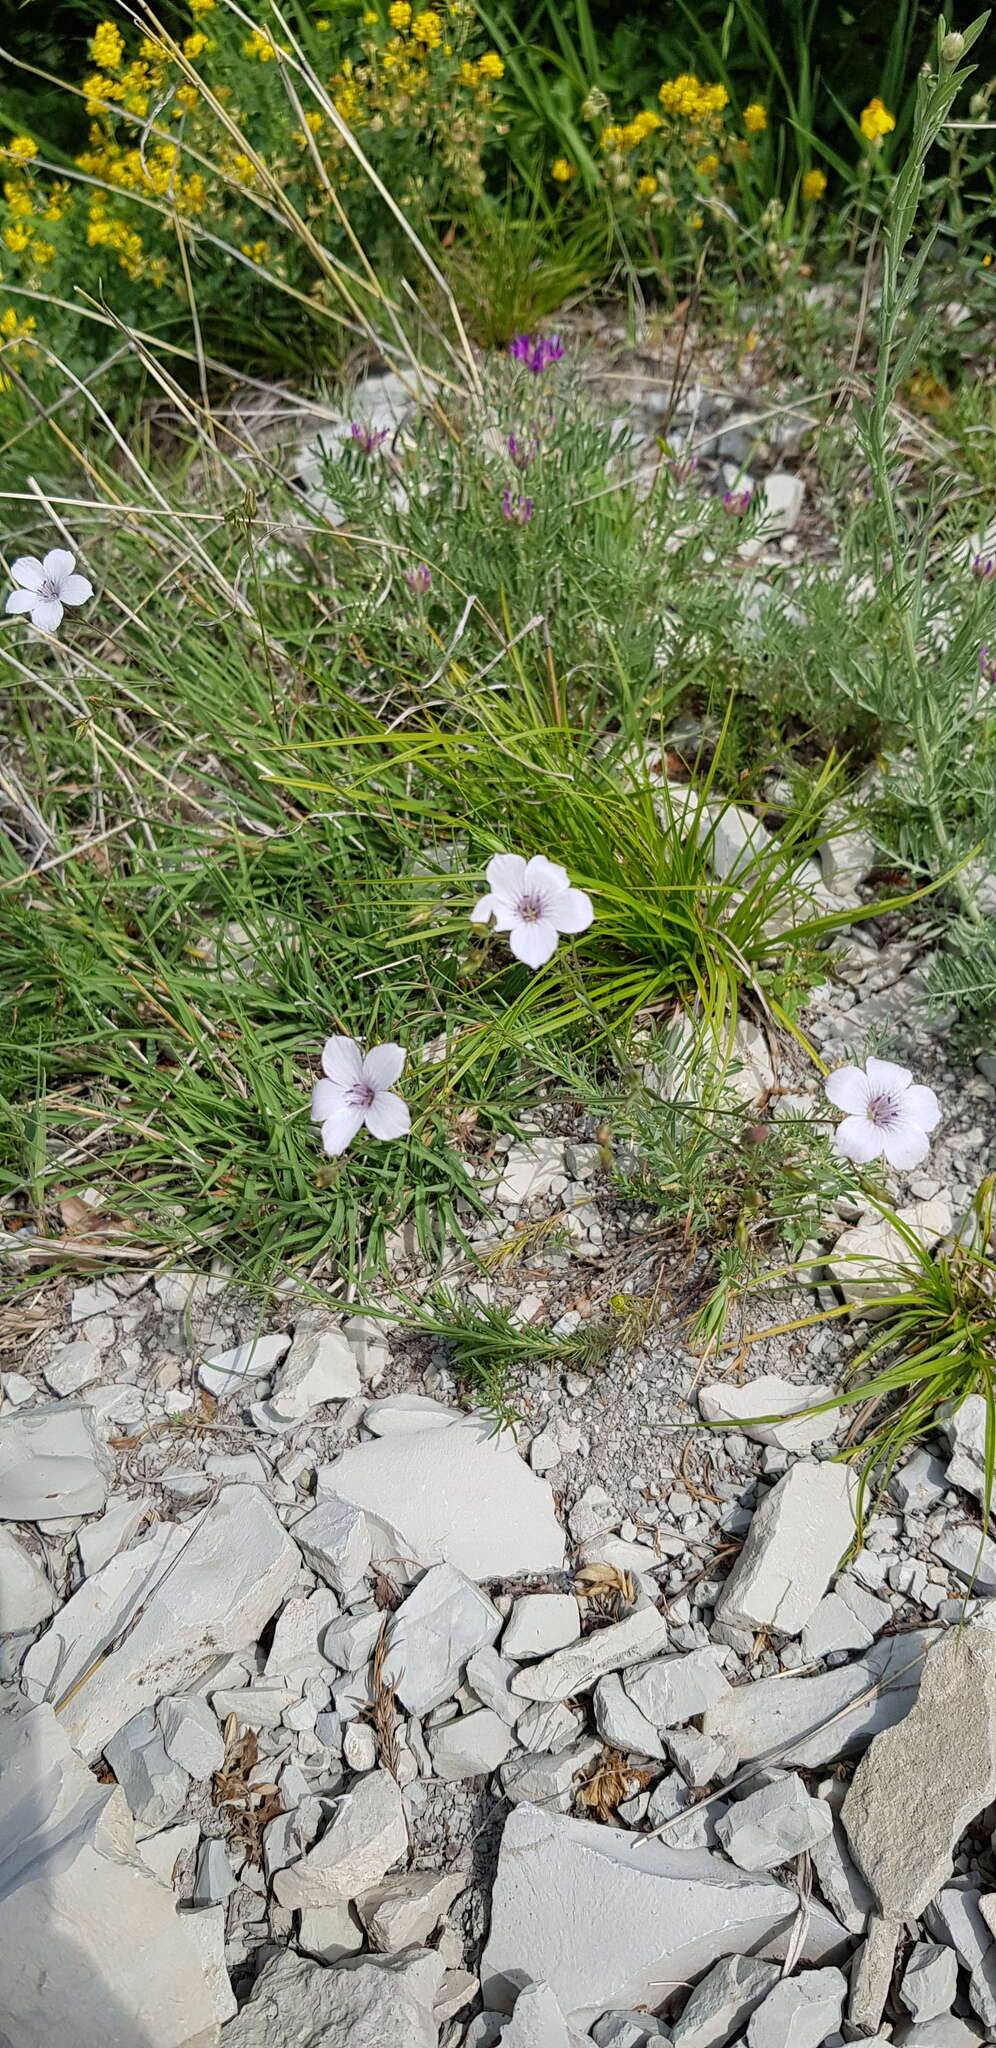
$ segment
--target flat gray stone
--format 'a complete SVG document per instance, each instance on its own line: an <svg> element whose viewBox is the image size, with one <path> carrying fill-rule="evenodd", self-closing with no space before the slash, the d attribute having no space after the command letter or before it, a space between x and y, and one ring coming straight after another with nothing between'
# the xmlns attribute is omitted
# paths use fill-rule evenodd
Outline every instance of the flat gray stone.
<svg viewBox="0 0 996 2048"><path fill-rule="evenodd" d="M531 1753L556 1755L578 1743L584 1734L585 1722L581 1710L558 1703L533 1702L523 1708L515 1724L516 1742Z"/></svg>
<svg viewBox="0 0 996 2048"><path fill-rule="evenodd" d="M799 1413L833 1398L836 1389L823 1383L796 1385L774 1375L764 1375L741 1386L725 1381L704 1384L699 1390L699 1405L703 1418L711 1424L742 1431L751 1440L797 1453L810 1449L813 1444L832 1437L841 1419L839 1406L818 1414ZM766 1421L758 1419L769 1416L777 1419Z"/></svg>
<svg viewBox="0 0 996 2048"><path fill-rule="evenodd" d="M826 1594L802 1630L801 1643L803 1657L806 1663L820 1661L829 1654L867 1649L874 1639L873 1634L843 1598L835 1591Z"/></svg>
<svg viewBox="0 0 996 2048"><path fill-rule="evenodd" d="M725 1958L714 1965L694 1989L680 2016L670 2029L674 2048L723 2048L746 2023L763 1999L779 1980L780 1972L777 1964L745 1955Z"/></svg>
<svg viewBox="0 0 996 2048"><path fill-rule="evenodd" d="M908 1512L927 1512L941 1504L948 1482L944 1466L938 1458L921 1447L893 1474L890 1484L891 1493L902 1509Z"/></svg>
<svg viewBox="0 0 996 2048"><path fill-rule="evenodd" d="M957 1990L958 1975L957 1956L953 1949L945 1945L917 1942L908 1958L899 1989L901 2000L918 2025L950 2012Z"/></svg>
<svg viewBox="0 0 996 2048"><path fill-rule="evenodd" d="M950 1451L945 1480L945 1485L957 1487L984 1503L986 1488L986 1434L987 1404L982 1395L971 1394L942 1418L941 1426Z"/></svg>
<svg viewBox="0 0 996 2048"><path fill-rule="evenodd" d="M953 1574L965 1582L976 1596L990 1597L996 1593L996 1545L987 1537L982 1536L976 1525L967 1522L948 1527L931 1545L933 1556L948 1567Z"/></svg>
<svg viewBox="0 0 996 2048"><path fill-rule="evenodd" d="M921 2026L913 2022L901 2022L893 2033L894 2048L989 2048L982 2034L975 2025L949 2013Z"/></svg>
<svg viewBox="0 0 996 2048"><path fill-rule="evenodd" d="M513 1757L501 1767L499 1775L503 1797L513 1806L527 1804L567 1814L571 1809L577 1784L590 1775L602 1751L602 1744L592 1738L555 1753L527 1754Z"/></svg>
<svg viewBox="0 0 996 2048"><path fill-rule="evenodd" d="M716 1620L744 1629L773 1628L787 1635L798 1634L815 1611L854 1536L855 1477L847 1467L800 1458L771 1489L754 1514L746 1540L715 1606Z"/></svg>
<svg viewBox="0 0 996 2048"><path fill-rule="evenodd" d="M202 1839L198 1855L193 1892L193 1903L198 1906L211 1906L224 1903L235 1888L236 1883L226 1844L221 1838L211 1837Z"/></svg>
<svg viewBox="0 0 996 2048"><path fill-rule="evenodd" d="M716 1832L721 1845L738 1867L748 1871L770 1870L810 1850L833 1834L832 1812L825 1801L812 1798L798 1777L791 1774L732 1804L724 1817L717 1823Z"/></svg>
<svg viewBox="0 0 996 2048"><path fill-rule="evenodd" d="M529 1985L518 1994L511 2020L507 2022L501 2037L501 2048L591 2048L591 2037L587 2034L583 2038L568 2027L552 1989L548 1984Z"/></svg>
<svg viewBox="0 0 996 2048"><path fill-rule="evenodd" d="M346 1902L337 1902L331 1906L304 1908L299 1918L298 1946L305 1954L325 1963L334 1963L360 1951L364 1945L364 1932L354 1906Z"/></svg>
<svg viewBox="0 0 996 2048"><path fill-rule="evenodd" d="M114 1459L92 1407L61 1400L35 1408L0 1415L0 1520L37 1521L80 1517L102 1511L114 1470Z"/></svg>
<svg viewBox="0 0 996 2048"><path fill-rule="evenodd" d="M955 1845L976 1815L996 1797L996 1620L985 1607L965 1628L941 1637L926 1657L917 1701L903 1721L877 1736L856 1771L841 1812L854 1859L873 1892L882 1915L915 1920L952 1872Z"/></svg>
<svg viewBox="0 0 996 2048"><path fill-rule="evenodd" d="M496 1713L510 1726L514 1726L525 1710L525 1703L511 1692L511 1683L518 1667L503 1657L490 1645L471 1654L467 1661L464 1674L466 1682L481 1703Z"/></svg>
<svg viewBox="0 0 996 2048"><path fill-rule="evenodd" d="M514 1738L508 1725L489 1709L481 1708L468 1714L463 1714L431 1731L427 1739L434 1775L443 1780L470 1778L486 1774L505 1762L514 1746Z"/></svg>
<svg viewBox="0 0 996 2048"><path fill-rule="evenodd" d="M798 1894L764 1877L747 1877L721 1857L702 1851L674 1851L657 1841L591 1823L558 1818L531 1806L517 1806L505 1824L492 1903L491 1931L481 1967L484 2003L508 2010L521 1986L548 1982L568 2023L581 2030L609 2008L660 2004L661 1988L694 1979L723 1953L782 1952L797 1910ZM805 1959L818 1960L840 1947L846 1936L832 1917L815 1904L807 1930ZM612 1929L612 1941L592 1938L594 1930Z"/></svg>
<svg viewBox="0 0 996 2048"><path fill-rule="evenodd" d="M748 2048L820 2048L839 2027L847 1991L847 1980L839 1969L830 1967L806 1972L784 1980L772 1989L751 2017L747 2032Z"/></svg>
<svg viewBox="0 0 996 2048"><path fill-rule="evenodd" d="M135 1500L124 1494L108 1495L107 1507L100 1517L79 1529L76 1539L83 1575L89 1578L119 1552L126 1549L148 1515L149 1503L144 1497Z"/></svg>
<svg viewBox="0 0 996 2048"><path fill-rule="evenodd" d="M380 1526L378 1558L415 1557L424 1567L447 1561L474 1580L560 1570L564 1562L564 1540L548 1482L534 1475L518 1453L509 1431L493 1436L488 1422L475 1420L456 1426L358 1444L321 1471L322 1488L333 1490L376 1519Z"/></svg>
<svg viewBox="0 0 996 2048"><path fill-rule="evenodd" d="M467 1418L462 1411L449 1408L443 1403L423 1395L404 1393L385 1397L368 1403L363 1412L363 1427L376 1437L419 1434L427 1430L463 1425Z"/></svg>
<svg viewBox="0 0 996 2048"><path fill-rule="evenodd" d="M57 1595L42 1567L9 1530L0 1525L0 1635L29 1632L50 1617L58 1604Z"/></svg>
<svg viewBox="0 0 996 2048"><path fill-rule="evenodd" d="M462 1872L445 1873L418 1870L389 1878L360 1895L356 1902L356 1910L375 1950L390 1953L426 1943L455 1899L466 1886L468 1877Z"/></svg>
<svg viewBox="0 0 996 2048"><path fill-rule="evenodd" d="M923 1631L882 1640L854 1662L812 1677L765 1679L734 1688L727 1700L703 1714L702 1730L729 1743L741 1764L769 1758L809 1770L864 1749L873 1735L903 1719L917 1695L925 1646L937 1637Z"/></svg>
<svg viewBox="0 0 996 2048"><path fill-rule="evenodd" d="M380 1882L394 1863L407 1853L408 1834L402 1795L393 1778L385 1770L377 1770L360 1777L339 1804L319 1843L297 1862L275 1873L273 1888L278 1903L292 1911L350 1901Z"/></svg>
<svg viewBox="0 0 996 2048"><path fill-rule="evenodd" d="M277 1418L291 1422L305 1419L324 1404L355 1398L362 1392L362 1383L352 1348L340 1326L324 1324L317 1327L307 1324L295 1330L294 1338L274 1378L269 1405Z"/></svg>
<svg viewBox="0 0 996 2048"><path fill-rule="evenodd" d="M398 1697L407 1712L419 1717L452 1696L462 1677L467 1662L475 1653L493 1645L502 1627L502 1615L483 1592L451 1564L432 1566L398 1608L391 1623L384 1674L394 1686Z"/></svg>
<svg viewBox="0 0 996 2048"><path fill-rule="evenodd" d="M668 1624L655 1608L638 1609L624 1620L594 1632L578 1644L560 1651L541 1663L522 1669L512 1681L512 1691L527 1700L561 1701L591 1688L600 1676L652 1656L666 1646Z"/></svg>
<svg viewBox="0 0 996 2048"><path fill-rule="evenodd" d="M255 1392L255 1383L270 1374L289 1349L292 1340L286 1334L269 1334L252 1338L237 1346L200 1362L197 1369L197 1378L200 1385L217 1398L225 1399L234 1394L245 1396L247 1390Z"/></svg>
<svg viewBox="0 0 996 2048"><path fill-rule="evenodd" d="M899 1920L873 1912L869 1917L865 1938L857 1950L852 1964L851 1987L848 2016L851 2024L863 2036L879 2026L892 1982L896 1948L903 1925Z"/></svg>
<svg viewBox="0 0 996 2048"><path fill-rule="evenodd" d="M502 1637L501 1648L503 1656L518 1661L545 1657L580 1640L581 1621L578 1603L573 1594L545 1594L526 1594L515 1600Z"/></svg>
<svg viewBox="0 0 996 2048"><path fill-rule="evenodd" d="M625 1755L637 1755L664 1761L667 1754L662 1745L656 1728L641 1711L624 1687L618 1673L608 1673L597 1681L593 1696L593 1711L596 1728L605 1741Z"/></svg>
<svg viewBox="0 0 996 2048"><path fill-rule="evenodd" d="M627 1669L622 1680L627 1693L647 1719L660 1729L668 1729L682 1725L728 1697L732 1690L721 1669L719 1652L710 1646L684 1655L656 1659Z"/></svg>
<svg viewBox="0 0 996 2048"><path fill-rule="evenodd" d="M225 1754L225 1746L217 1718L205 1699L197 1695L172 1695L161 1700L157 1709L157 1718L167 1756L197 1781L206 1779L221 1769Z"/></svg>
<svg viewBox="0 0 996 2048"><path fill-rule="evenodd" d="M863 1931L874 1904L871 1892L851 1859L842 1829L836 1822L832 1834L816 1844L810 1852L820 1892L828 1906L850 1933L860 1935Z"/></svg>
<svg viewBox="0 0 996 2048"><path fill-rule="evenodd" d="M152 1829L164 1826L174 1819L185 1803L190 1782L187 1772L168 1757L153 1707L148 1707L132 1718L105 1746L104 1755L126 1797L132 1816Z"/></svg>
<svg viewBox="0 0 996 2048"><path fill-rule="evenodd" d="M233 1991L225 1959L226 1910L221 1904L182 1913L181 1917L185 1934L198 1953L212 2000L216 2019L222 2025L237 2013L237 2001Z"/></svg>
<svg viewBox="0 0 996 2048"><path fill-rule="evenodd" d="M438 2030L432 2008L445 1971L439 1957L430 1950L411 1950L399 1957L375 1957L328 1967L285 1949L268 1960L254 1982L249 1998L225 2029L224 2048L395 2048L438 2048Z"/></svg>
<svg viewBox="0 0 996 2048"><path fill-rule="evenodd" d="M372 1533L367 1518L352 1503L328 1494L319 1500L317 1506L293 1525L293 1535L307 1561L323 1580L345 1599L361 1585L372 1557Z"/></svg>

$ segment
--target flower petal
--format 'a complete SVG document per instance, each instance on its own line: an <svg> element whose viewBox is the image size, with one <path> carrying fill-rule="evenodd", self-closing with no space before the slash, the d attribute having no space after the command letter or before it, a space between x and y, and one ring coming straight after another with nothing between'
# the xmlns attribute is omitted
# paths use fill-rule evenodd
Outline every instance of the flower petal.
<svg viewBox="0 0 996 2048"><path fill-rule="evenodd" d="M337 1156L345 1151L362 1126L364 1119L363 1108L351 1108L344 1105L323 1122L321 1130L322 1147L328 1156Z"/></svg>
<svg viewBox="0 0 996 2048"><path fill-rule="evenodd" d="M873 1092L864 1071L853 1065L846 1065L827 1076L824 1086L826 1096L833 1105L851 1115L859 1115L866 1110Z"/></svg>
<svg viewBox="0 0 996 2048"><path fill-rule="evenodd" d="M355 1039L339 1034L326 1040L323 1047L321 1062L324 1074L340 1088L345 1089L357 1083L362 1079L363 1057L359 1046Z"/></svg>
<svg viewBox="0 0 996 2048"><path fill-rule="evenodd" d="M41 561L33 557L24 557L15 559L11 566L11 579L24 589L37 592L45 579L45 571Z"/></svg>
<svg viewBox="0 0 996 2048"><path fill-rule="evenodd" d="M556 897L549 911L550 918L560 932L566 934L577 934L587 929L593 921L594 913L592 902L586 893L571 886Z"/></svg>
<svg viewBox="0 0 996 2048"><path fill-rule="evenodd" d="M526 870L526 860L519 854L499 854L492 858L486 869L486 876L491 892L505 905L517 903L523 893Z"/></svg>
<svg viewBox="0 0 996 2048"><path fill-rule="evenodd" d="M59 600L35 596L32 610L32 622L37 630L54 634L61 623L63 616L63 607Z"/></svg>
<svg viewBox="0 0 996 2048"><path fill-rule="evenodd" d="M908 1088L912 1080L912 1074L909 1070L894 1063L874 1058L867 1058L865 1069L872 1093L876 1095L888 1093L898 1095Z"/></svg>
<svg viewBox="0 0 996 2048"><path fill-rule="evenodd" d="M75 557L66 550L57 548L49 551L45 556L42 563L45 579L58 588L75 571Z"/></svg>
<svg viewBox="0 0 996 2048"><path fill-rule="evenodd" d="M922 1127L911 1118L903 1116L882 1130L882 1148L885 1158L891 1166L900 1171L910 1171L926 1159L930 1149L930 1141Z"/></svg>
<svg viewBox="0 0 996 2048"><path fill-rule="evenodd" d="M77 606L87 602L93 595L93 587L89 580L80 574L71 574L63 582L60 589L60 601L65 605Z"/></svg>
<svg viewBox="0 0 996 2048"><path fill-rule="evenodd" d="M378 1093L366 1112L365 1119L367 1128L374 1137L380 1140L389 1140L405 1136L411 1128L410 1110L402 1098L390 1092Z"/></svg>
<svg viewBox="0 0 996 2048"><path fill-rule="evenodd" d="M547 963L556 951L558 940L558 934L555 924L546 920L540 919L532 922L519 922L512 927L509 942L511 950L515 957L534 970Z"/></svg>
<svg viewBox="0 0 996 2048"><path fill-rule="evenodd" d="M941 1110L939 1101L933 1090L923 1085L915 1084L906 1090L902 1097L901 1106L903 1117L910 1119L926 1132L932 1131L940 1120Z"/></svg>
<svg viewBox="0 0 996 2048"><path fill-rule="evenodd" d="M881 1155L884 1149L884 1132L863 1115L850 1115L835 1129L833 1141L837 1155L863 1165L869 1163Z"/></svg>
<svg viewBox="0 0 996 2048"><path fill-rule="evenodd" d="M495 911L495 897L489 893L479 898L470 914L470 921L474 924L483 924L489 921Z"/></svg>
<svg viewBox="0 0 996 2048"><path fill-rule="evenodd" d="M312 1091L310 1113L312 1121L323 1122L330 1117L338 1114L345 1101L345 1091L337 1084L326 1079L321 1079L315 1083Z"/></svg>
<svg viewBox="0 0 996 2048"><path fill-rule="evenodd" d="M376 1094L381 1094L391 1087L399 1077L404 1067L406 1056L405 1050L397 1043L389 1042L373 1047L363 1060L363 1078L373 1089Z"/></svg>
<svg viewBox="0 0 996 2048"><path fill-rule="evenodd" d="M19 588L11 591L8 596L5 605L5 613L10 614L16 614L31 611L38 600L37 593L31 589Z"/></svg>
<svg viewBox="0 0 996 2048"><path fill-rule="evenodd" d="M537 855L530 858L525 867L525 887L529 894L538 896L548 905L570 889L570 878L565 868L541 855Z"/></svg>

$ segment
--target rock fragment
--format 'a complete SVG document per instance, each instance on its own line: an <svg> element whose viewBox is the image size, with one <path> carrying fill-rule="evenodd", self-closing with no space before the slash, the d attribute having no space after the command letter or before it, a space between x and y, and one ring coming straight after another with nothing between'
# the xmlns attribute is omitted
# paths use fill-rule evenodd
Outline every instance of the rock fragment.
<svg viewBox="0 0 996 2048"><path fill-rule="evenodd" d="M410 1950L402 1956L367 1958L354 1965L327 1967L286 1950L269 1959L254 1982L250 1998L226 2027L223 2048L390 2048L438 2048L438 2031L432 2006L444 1973L439 1957L429 1950Z"/></svg>
<svg viewBox="0 0 996 2048"><path fill-rule="evenodd" d="M796 1385L774 1375L764 1375L740 1387L725 1381L704 1384L699 1391L699 1406L704 1419L711 1424L740 1429L750 1440L796 1453L805 1451L834 1434L840 1419L839 1407L807 1415L805 1411L833 1398L835 1390L828 1384L818 1382ZM776 1420L759 1420L771 1416Z"/></svg>
<svg viewBox="0 0 996 2048"><path fill-rule="evenodd" d="M745 1955L726 1958L716 1963L694 1989L671 2033L674 2048L723 2048L746 2023L759 2004L780 1979L778 1964Z"/></svg>
<svg viewBox="0 0 996 2048"><path fill-rule="evenodd" d="M540 1663L522 1669L512 1681L512 1692L524 1698L541 1701L561 1701L591 1688L601 1675L653 1656L665 1647L667 1640L667 1624L656 1608L638 1609L622 1621L596 1631L577 1644L562 1650Z"/></svg>
<svg viewBox="0 0 996 2048"><path fill-rule="evenodd" d="M0 1520L37 1521L80 1517L102 1511L115 1465L92 1407L60 1400L37 1408L0 1415Z"/></svg>
<svg viewBox="0 0 996 2048"><path fill-rule="evenodd" d="M812 1769L862 1750L876 1733L903 1719L917 1695L925 1648L934 1638L924 1631L878 1641L863 1657L825 1673L809 1677L761 1679L733 1689L728 1698L702 1715L703 1731L729 1743L742 1764L765 1759L774 1751L778 1762Z"/></svg>
<svg viewBox="0 0 996 2048"><path fill-rule="evenodd" d="M154 1830L172 1821L185 1803L190 1782L187 1773L168 1757L153 1707L148 1707L132 1718L105 1746L104 1755L124 1793L133 1817Z"/></svg>
<svg viewBox="0 0 996 2048"><path fill-rule="evenodd" d="M787 1635L798 1634L814 1612L853 1537L856 1482L847 1467L799 1459L772 1488L754 1514L745 1544L715 1606L716 1620L745 1629L774 1628Z"/></svg>
<svg viewBox="0 0 996 2048"><path fill-rule="evenodd" d="M206 1701L198 1695L172 1695L160 1701L157 1711L157 1718L167 1756L197 1781L206 1779L222 1768L225 1754L225 1746L217 1718Z"/></svg>
<svg viewBox="0 0 996 2048"><path fill-rule="evenodd" d="M356 1902L356 1909L374 1948L389 1953L426 1943L453 1901L466 1886L466 1876L459 1872L445 1874L433 1871L412 1871L386 1880L360 1895Z"/></svg>
<svg viewBox="0 0 996 2048"><path fill-rule="evenodd" d="M501 1648L503 1656L516 1660L538 1659L578 1641L581 1632L580 1615L577 1599L571 1594L526 1594L515 1601L503 1634Z"/></svg>
<svg viewBox="0 0 996 2048"><path fill-rule="evenodd" d="M382 1880L391 1866L407 1852L408 1835L402 1796L393 1778L383 1769L361 1776L340 1803L319 1843L297 1862L277 1872L272 1886L278 1902L292 1911L350 1901Z"/></svg>
<svg viewBox="0 0 996 2048"><path fill-rule="evenodd" d="M829 1968L804 1972L797 1976L785 1979L771 1990L752 2016L747 2031L747 2048L820 2048L839 2027L847 1990L847 1981L840 1969Z"/></svg>
<svg viewBox="0 0 996 2048"><path fill-rule="evenodd" d="M448 1699L456 1689L472 1655L493 1645L503 1624L500 1613L483 1592L451 1564L432 1566L395 1612L389 1634L385 1673L407 1713L420 1716Z"/></svg>
<svg viewBox="0 0 996 2048"><path fill-rule="evenodd" d="M275 1418L289 1423L306 1418L318 1407L358 1396L363 1388L353 1350L341 1329L337 1325L314 1327L306 1323L297 1328L292 1342L275 1377L269 1400L269 1408Z"/></svg>
<svg viewBox="0 0 996 2048"><path fill-rule="evenodd" d="M514 1738L507 1724L489 1709L481 1708L443 1724L429 1734L428 1743L435 1776L443 1780L459 1779L479 1776L494 1770L505 1761L514 1746Z"/></svg>
<svg viewBox="0 0 996 2048"><path fill-rule="evenodd" d="M661 1730L678 1727L726 1699L732 1690L720 1667L720 1652L712 1646L683 1655L657 1659L627 1669L622 1681L628 1694L648 1720Z"/></svg>
<svg viewBox="0 0 996 2048"><path fill-rule="evenodd" d="M950 2012L957 1989L957 1958L953 1949L943 1945L918 1942L911 1951L905 1967L899 1989L900 1998L917 2025Z"/></svg>
<svg viewBox="0 0 996 2048"><path fill-rule="evenodd" d="M830 1807L822 1800L812 1798L795 1774L778 1780L734 1804L717 1823L716 1832L721 1845L738 1867L747 1871L770 1870L825 1841L832 1833L833 1823Z"/></svg>
<svg viewBox="0 0 996 2048"><path fill-rule="evenodd" d="M313 1568L343 1599L353 1594L362 1581L371 1561L372 1549L372 1533L367 1519L353 1504L333 1495L320 1498L316 1507L293 1525L294 1539Z"/></svg>
<svg viewBox="0 0 996 2048"><path fill-rule="evenodd" d="M41 1566L9 1530L0 1525L0 1635L32 1631L52 1614L58 1603L54 1589Z"/></svg>

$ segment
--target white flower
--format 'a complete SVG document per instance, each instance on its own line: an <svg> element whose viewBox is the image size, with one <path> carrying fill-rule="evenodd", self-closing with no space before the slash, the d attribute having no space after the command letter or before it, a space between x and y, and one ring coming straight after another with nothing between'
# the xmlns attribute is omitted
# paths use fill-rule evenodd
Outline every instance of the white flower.
<svg viewBox="0 0 996 2048"><path fill-rule="evenodd" d="M927 1157L930 1148L928 1134L936 1127L941 1114L937 1097L929 1087L913 1084L910 1071L891 1062L868 1058L864 1070L847 1064L830 1075L824 1087L829 1100L846 1115L834 1134L835 1150L842 1157L865 1165L882 1155L895 1169L911 1171Z"/></svg>
<svg viewBox="0 0 996 2048"><path fill-rule="evenodd" d="M52 549L41 561L33 557L18 558L11 566L11 577L16 587L8 595L5 607L6 614L30 613L33 625L41 631L55 633L62 620L64 607L83 605L93 594L93 587L87 578L75 572L75 557L65 549Z"/></svg>
<svg viewBox="0 0 996 2048"><path fill-rule="evenodd" d="M571 886L565 869L540 855L528 859L516 854L500 854L491 859L485 872L491 890L475 904L470 921L481 924L493 916L496 932L508 932L511 952L533 970L542 966L554 955L560 934L579 934L592 923L594 912L590 898L582 891Z"/></svg>
<svg viewBox="0 0 996 2048"><path fill-rule="evenodd" d="M410 1113L404 1101L390 1090L404 1067L406 1054L398 1044L386 1043L373 1048L364 1056L356 1040L345 1036L333 1036L325 1042L322 1054L324 1076L312 1089L311 1119L321 1124L322 1149L332 1157L343 1153L364 1124L373 1136L383 1141L404 1136L410 1129Z"/></svg>

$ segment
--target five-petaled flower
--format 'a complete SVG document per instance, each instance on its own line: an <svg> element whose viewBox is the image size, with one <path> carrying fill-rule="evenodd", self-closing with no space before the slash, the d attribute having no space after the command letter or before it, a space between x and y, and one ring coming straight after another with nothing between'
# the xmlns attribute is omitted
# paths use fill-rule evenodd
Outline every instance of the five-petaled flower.
<svg viewBox="0 0 996 2048"><path fill-rule="evenodd" d="M534 339L525 333L517 333L508 346L508 352L513 359L525 365L533 375L538 375L564 355L564 346L559 336L541 337Z"/></svg>
<svg viewBox="0 0 996 2048"><path fill-rule="evenodd" d="M565 868L537 854L528 860L517 854L500 854L493 857L485 871L490 891L477 901L471 914L471 922L479 924L493 918L496 932L508 933L511 952L532 970L543 966L554 954L561 934L575 935L587 929L595 914L588 894L572 886Z"/></svg>
<svg viewBox="0 0 996 2048"><path fill-rule="evenodd" d="M63 549L52 549L40 560L33 557L20 557L11 564L11 577L15 587L7 597L5 608L7 614L30 613L33 625L39 630L55 634L62 620L64 607L83 605L93 594L93 586L86 577L76 573L74 555Z"/></svg>
<svg viewBox="0 0 996 2048"><path fill-rule="evenodd" d="M410 1130L410 1112L402 1098L391 1091L404 1066L406 1054L400 1046L390 1042L374 1047L364 1056L358 1042L344 1035L327 1039L321 1052L324 1078L315 1083L311 1101L311 1119L320 1124L323 1150L332 1157L343 1153L364 1124L374 1138L386 1140L402 1137Z"/></svg>
<svg viewBox="0 0 996 2048"><path fill-rule="evenodd" d="M533 515L533 501L531 497L513 493L506 486L502 495L502 512L505 519L521 526L528 524Z"/></svg>
<svg viewBox="0 0 996 2048"><path fill-rule="evenodd" d="M882 1156L888 1164L902 1171L912 1170L927 1157L930 1147L929 1135L940 1119L940 1106L932 1089L913 1083L910 1071L890 1062L869 1057L863 1070L849 1064L828 1075L824 1090L832 1104L846 1114L833 1135L837 1156L865 1165Z"/></svg>

